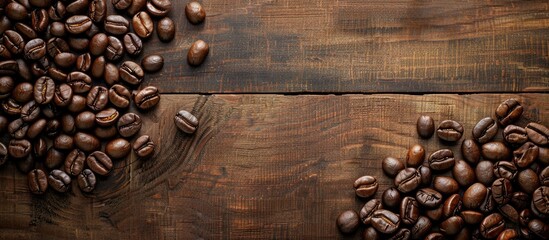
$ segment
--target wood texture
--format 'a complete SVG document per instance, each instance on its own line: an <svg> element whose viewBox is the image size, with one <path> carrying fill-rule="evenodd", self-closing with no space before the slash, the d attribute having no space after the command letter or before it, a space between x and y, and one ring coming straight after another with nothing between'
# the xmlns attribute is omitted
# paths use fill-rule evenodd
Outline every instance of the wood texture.
<svg viewBox="0 0 549 240"><path fill-rule="evenodd" d="M136 160L133 156L125 161L116 162L116 169L110 176L100 179L94 194L84 194L74 185L69 194L57 194L50 190L43 196L32 196L28 191L25 177L10 163L0 169L0 239L267 239L336 239L341 237L335 226L335 218L342 210L359 209L363 201L355 198L352 183L357 177L368 174L378 176L381 191L393 183L381 173L380 161L387 156L404 157L408 147L415 143L424 144L429 153L445 146L436 139L418 140L414 122L421 113L431 115L437 123L444 119L455 119L465 125L467 138L476 121L486 116L492 116L495 108L503 99L517 98L525 107L523 118L518 124L523 125L532 120L549 126L549 94L528 94L512 95L490 94L466 95L379 95L310 96L250 95L165 95L157 108L143 117L145 126L141 133L150 134L158 144L157 152L153 158L146 161ZM200 126L196 134L189 136L176 130L171 117L181 108L191 110L200 119ZM449 146L453 151L458 151L458 146Z"/></svg>
<svg viewBox="0 0 549 240"><path fill-rule="evenodd" d="M514 92L547 92L549 87L549 4L546 0L518 1L503 0L499 1L477 0L462 1L446 0L431 1L403 0L388 1L384 0L253 0L212 0L203 2L208 15L206 22L199 26L190 25L182 12L187 1L174 1L175 10L170 16L177 22L177 39L168 44L160 43L154 36L145 49L145 53L160 53L167 59L163 72L147 77L150 82L157 85L166 93L284 93L321 92L355 93L374 92L395 93ZM191 42L201 38L210 43L211 53L203 66L194 69L186 64L186 55Z"/></svg>

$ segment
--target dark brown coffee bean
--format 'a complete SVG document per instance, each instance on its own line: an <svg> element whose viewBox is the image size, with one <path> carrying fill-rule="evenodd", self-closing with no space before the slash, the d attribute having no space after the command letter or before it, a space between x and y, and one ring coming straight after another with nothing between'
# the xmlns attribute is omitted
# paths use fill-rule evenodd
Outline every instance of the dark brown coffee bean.
<svg viewBox="0 0 549 240"><path fill-rule="evenodd" d="M105 87L99 86L94 86L89 92L87 96L87 102L86 102L88 107L95 111L100 111L104 109L107 106L108 102L108 91Z"/></svg>
<svg viewBox="0 0 549 240"><path fill-rule="evenodd" d="M47 69L49 69L50 65L48 58L45 57L40 59L36 62L32 64L30 69L32 74L36 77L41 77L46 75L47 73Z"/></svg>
<svg viewBox="0 0 549 240"><path fill-rule="evenodd" d="M528 223L528 229L534 234L538 237L542 239L547 239L549 234L549 227L546 222L543 221L538 219L534 219Z"/></svg>
<svg viewBox="0 0 549 240"><path fill-rule="evenodd" d="M203 22L205 20L206 14L204 9L200 3L195 1L192 1L187 4L185 8L185 13L187 17L188 20L193 24L199 24Z"/></svg>
<svg viewBox="0 0 549 240"><path fill-rule="evenodd" d="M51 171L48 177L48 182L50 187L57 191L62 193L67 192L70 187L71 181L71 179L69 175L64 172L56 169Z"/></svg>
<svg viewBox="0 0 549 240"><path fill-rule="evenodd" d="M33 148L33 153L34 157L38 160L41 160L46 157L47 153L47 144L45 138L38 138L38 139L34 141Z"/></svg>
<svg viewBox="0 0 549 240"><path fill-rule="evenodd" d="M54 140L53 144L54 148L55 148L59 150L72 150L74 146L74 142L73 137L65 134L59 134Z"/></svg>
<svg viewBox="0 0 549 240"><path fill-rule="evenodd" d="M479 229L481 234L484 238L489 238L487 239L496 238L504 229L505 231L505 221L503 218L503 216L498 213L493 213L484 218L480 225Z"/></svg>
<svg viewBox="0 0 549 240"><path fill-rule="evenodd" d="M145 71L150 72L157 72L161 70L163 68L164 64L164 59L162 56L152 54L154 55L149 55L143 58L141 62L141 65Z"/></svg>
<svg viewBox="0 0 549 240"><path fill-rule="evenodd" d="M529 142L527 142L513 152L513 156L514 156L513 160L516 165L517 166L521 168L525 168L529 166L531 164L538 158L539 152L539 147L534 144L535 143Z"/></svg>
<svg viewBox="0 0 549 240"><path fill-rule="evenodd" d="M49 39L47 43L47 51L49 56L53 58L58 54L65 52L69 52L70 50L70 48L67 42L61 38L54 37L54 38Z"/></svg>
<svg viewBox="0 0 549 240"><path fill-rule="evenodd" d="M105 147L105 151L108 156L114 159L120 159L126 157L130 153L131 149L131 144L126 140L122 138L117 138L107 143Z"/></svg>
<svg viewBox="0 0 549 240"><path fill-rule="evenodd" d="M441 149L429 155L428 161L430 169L432 169L437 171L441 171L450 169L454 166L455 162L454 156L453 152L449 149Z"/></svg>
<svg viewBox="0 0 549 240"><path fill-rule="evenodd" d="M174 119L175 124L178 128L180 130L188 134L193 134L196 130L199 124L198 120L195 116L188 112L184 110L180 110L176 115ZM396 170L396 168L392 170Z"/></svg>
<svg viewBox="0 0 549 240"><path fill-rule="evenodd" d="M11 122L8 126L8 132L12 138L17 139L23 139L27 133L29 127L28 123L24 122L23 120L19 118Z"/></svg>
<svg viewBox="0 0 549 240"><path fill-rule="evenodd" d="M483 202L486 197L488 190L483 184L479 183L476 183L472 185L464 192L463 197L463 203L465 207L466 208L475 210L479 208Z"/></svg>
<svg viewBox="0 0 549 240"><path fill-rule="evenodd" d="M392 177L394 178L397 174L399 172L405 168L404 164L399 160L395 158L391 157L386 157L382 162L382 168L385 174L386 174L390 177ZM176 120L176 125L177 123L177 118Z"/></svg>
<svg viewBox="0 0 549 240"><path fill-rule="evenodd" d="M388 240L409 240L411 237L411 232L409 229L405 228L400 228L400 229L396 231L393 235L388 237Z"/></svg>
<svg viewBox="0 0 549 240"><path fill-rule="evenodd" d="M442 176L436 176L433 181L433 185L434 189L444 194L452 194L458 192L459 188L459 183L458 185L457 181L450 177Z"/></svg>
<svg viewBox="0 0 549 240"><path fill-rule="evenodd" d="M152 0L147 2L146 7L147 11L152 15L156 17L164 17L168 15L172 8L172 4L170 0Z"/></svg>
<svg viewBox="0 0 549 240"><path fill-rule="evenodd" d="M173 40L175 36L175 24L171 18L165 17L158 21L156 31L157 29L157 34L160 40L164 42L169 42Z"/></svg>
<svg viewBox="0 0 549 240"><path fill-rule="evenodd" d="M372 196L376 193L378 188L378 184L376 178L371 176L363 176L359 178L354 182L354 184L355 192L358 197L367 198L371 197Z"/></svg>
<svg viewBox="0 0 549 240"><path fill-rule="evenodd" d="M544 165L549 165L549 147L539 147L539 153L538 158L539 162L543 164Z"/></svg>
<svg viewBox="0 0 549 240"><path fill-rule="evenodd" d="M435 130L434 121L430 116L420 116L417 121L416 126L418 134L421 138L427 139L431 137L434 133Z"/></svg>
<svg viewBox="0 0 549 240"><path fill-rule="evenodd" d="M58 82L65 82L68 76L66 73L59 69L55 67L50 67L48 70L48 76L52 78L54 80Z"/></svg>
<svg viewBox="0 0 549 240"><path fill-rule="evenodd" d="M140 11L145 8L147 0L133 0L131 4L127 10L128 14L133 16L134 15L136 14Z"/></svg>
<svg viewBox="0 0 549 240"><path fill-rule="evenodd" d="M38 118L40 113L40 108L38 104L34 101L29 101L22 107L21 112L21 119L26 122L32 122Z"/></svg>
<svg viewBox="0 0 549 240"><path fill-rule="evenodd" d="M34 98L37 103L42 104L46 104L50 102L53 98L55 91L55 85L54 80L50 78L45 76L36 80L34 87Z"/></svg>
<svg viewBox="0 0 549 240"><path fill-rule="evenodd" d="M0 44L0 59L5 59L3 60L10 59L12 58L12 56L8 49L2 44Z"/></svg>
<svg viewBox="0 0 549 240"><path fill-rule="evenodd" d="M494 166L494 176L497 178L505 178L509 180L513 180L518 172L518 170L515 165L511 162L503 161L498 161Z"/></svg>
<svg viewBox="0 0 549 240"><path fill-rule="evenodd" d="M390 208L394 209L398 207L401 201L401 195L400 193L396 188L392 187L387 189L382 193L382 197L381 197L383 205L386 208Z"/></svg>
<svg viewBox="0 0 549 240"><path fill-rule="evenodd" d="M527 226L529 222L533 219L533 215L532 215L530 210L528 209L523 209L519 214L519 222L521 226Z"/></svg>
<svg viewBox="0 0 549 240"><path fill-rule="evenodd" d="M105 71L106 59L105 60L104 56L100 56L95 59L94 60L91 66L91 76L95 78L99 78L103 77Z"/></svg>
<svg viewBox="0 0 549 240"><path fill-rule="evenodd" d="M509 204L504 204L498 208L501 215L505 217L509 221L517 224L519 221L519 214L517 210L512 206Z"/></svg>
<svg viewBox="0 0 549 240"><path fill-rule="evenodd" d="M159 92L157 88L153 86L148 86L139 91L134 97L134 101L136 105L139 109L146 110L150 109L157 105L160 100L160 96Z"/></svg>
<svg viewBox="0 0 549 240"><path fill-rule="evenodd" d="M540 182L539 177L534 170L530 169L524 169L518 173L517 182L521 190L529 194L531 194L540 186Z"/></svg>
<svg viewBox="0 0 549 240"><path fill-rule="evenodd" d="M443 234L448 235L455 235L459 233L464 227L464 223L463 219L459 216L452 216L447 219L440 224L440 230Z"/></svg>
<svg viewBox="0 0 549 240"><path fill-rule="evenodd" d="M73 92L71 87L69 85L65 84L59 84L55 89L53 100L55 104L56 105L60 107L64 107L68 106L71 102L73 96Z"/></svg>
<svg viewBox="0 0 549 240"><path fill-rule="evenodd" d="M525 128L529 139L534 143L541 146L549 144L549 128L543 125L537 123L531 122Z"/></svg>
<svg viewBox="0 0 549 240"><path fill-rule="evenodd" d="M88 92L91 88L92 80L88 75L82 72L75 71L70 73L67 78L67 83L72 89L74 93L84 93Z"/></svg>
<svg viewBox="0 0 549 240"><path fill-rule="evenodd" d="M137 156L142 159L149 158L149 157L154 156L153 155L155 151L155 145L150 136L147 135L143 135L138 138L137 138L133 144L133 149Z"/></svg>
<svg viewBox="0 0 549 240"><path fill-rule="evenodd" d="M46 44L42 39L38 38L34 39L33 39L26 43L25 47L24 48L24 55L26 59L31 60L37 60L45 56L46 54Z"/></svg>
<svg viewBox="0 0 549 240"><path fill-rule="evenodd" d="M82 112L86 107L86 98L82 96L75 94L74 93L71 101L67 108L70 112L77 113Z"/></svg>
<svg viewBox="0 0 549 240"><path fill-rule="evenodd" d="M535 190L532 196L532 204L534 212L537 211L543 215L544 216L545 216L549 215L549 187L543 186L541 186Z"/></svg>
<svg viewBox="0 0 549 240"><path fill-rule="evenodd" d="M441 240L445 239L444 235L440 234L442 233L435 232L433 233L431 233L425 237L425 240Z"/></svg>
<svg viewBox="0 0 549 240"><path fill-rule="evenodd" d="M104 75L104 79L106 83L110 86L114 85L119 82L120 77L119 72L119 70L117 66L111 63L106 63L105 68Z"/></svg>
<svg viewBox="0 0 549 240"><path fill-rule="evenodd" d="M95 56L99 56L103 54L106 50L109 45L109 40L107 35L103 33L98 33L92 37L89 47L90 53Z"/></svg>
<svg viewBox="0 0 549 240"><path fill-rule="evenodd" d="M29 40L38 38L38 35L34 29L30 26L26 24L19 22L14 25L14 30L20 34L23 39L28 41Z"/></svg>
<svg viewBox="0 0 549 240"><path fill-rule="evenodd" d="M134 15L133 19L132 20L132 24L135 34L142 38L147 38L151 35L152 35L154 28L154 24L152 20L147 12L141 11Z"/></svg>
<svg viewBox="0 0 549 240"><path fill-rule="evenodd" d="M117 38L113 36L108 36L109 42L104 55L108 60L112 61L116 61L120 59L124 54L124 48L122 42Z"/></svg>
<svg viewBox="0 0 549 240"><path fill-rule="evenodd" d="M17 169L22 173L27 174L34 169L35 169L36 162L33 155L31 154L29 154L26 158L22 159L19 159L16 163Z"/></svg>
<svg viewBox="0 0 549 240"><path fill-rule="evenodd" d="M6 48L14 55L18 55L22 54L24 50L25 42L22 36L18 33L14 31L10 30L6 30L4 33L3 39L3 43Z"/></svg>
<svg viewBox="0 0 549 240"><path fill-rule="evenodd" d="M131 137L138 133L140 130L142 125L142 121L138 114L130 113L126 113L118 120L117 127L118 131L122 137Z"/></svg>
<svg viewBox="0 0 549 240"><path fill-rule="evenodd" d="M495 161L507 160L511 159L511 152L510 150L504 143L500 142L489 142L487 143L482 145L481 149L481 153L482 157L488 160Z"/></svg>
<svg viewBox="0 0 549 240"><path fill-rule="evenodd" d="M46 155L46 159L44 163L45 167L49 169L53 169L58 167L62 164L65 159L65 157L63 153L59 151L52 147L50 148L49 148Z"/></svg>
<svg viewBox="0 0 549 240"><path fill-rule="evenodd" d="M128 107L130 102L131 94L128 89L121 85L116 84L112 86L109 90L109 99L112 104L119 108L126 108Z"/></svg>
<svg viewBox="0 0 549 240"><path fill-rule="evenodd" d="M488 161L482 161L477 164L475 171L476 177L478 181L486 186L491 186L492 183L495 179L494 173L493 168L494 170L494 165L492 162Z"/></svg>
<svg viewBox="0 0 549 240"><path fill-rule="evenodd" d="M442 213L445 218L448 218L452 216L458 215L461 211L463 203L462 204L462 199L460 195L456 193L451 195L444 201L442 209Z"/></svg>
<svg viewBox="0 0 549 240"><path fill-rule="evenodd" d="M91 128L95 127L95 118L96 118L95 114L89 111L85 111L78 114L75 119L75 124L77 129L84 130L91 129Z"/></svg>
<svg viewBox="0 0 549 240"><path fill-rule="evenodd" d="M530 195L525 193L526 192L514 192L512 195L510 203L511 203L511 205L518 209L522 209L529 208L530 206Z"/></svg>
<svg viewBox="0 0 549 240"><path fill-rule="evenodd" d="M517 100L513 99L507 99L498 106L495 112L495 115L499 124L503 126L506 126L514 122L520 118L522 114L523 110L523 108Z"/></svg>
<svg viewBox="0 0 549 240"><path fill-rule="evenodd" d="M120 10L124 10L128 8L132 3L134 1L130 0L111 0L112 3L115 9Z"/></svg>
<svg viewBox="0 0 549 240"><path fill-rule="evenodd" d="M66 114L61 117L61 127L63 132L67 134L73 134L76 132L76 128L75 119L72 115L68 114Z"/></svg>
<svg viewBox="0 0 549 240"><path fill-rule="evenodd" d="M44 194L47 189L48 185L48 182L46 174L41 170L39 169L35 169L28 173L27 177L29 189L31 193L38 195Z"/></svg>
<svg viewBox="0 0 549 240"><path fill-rule="evenodd" d="M67 5L66 10L67 12L71 14L75 14L83 12L88 8L88 5L89 1L87 0L76 0Z"/></svg>
<svg viewBox="0 0 549 240"><path fill-rule="evenodd" d="M39 8L46 8L52 5L52 0L29 0L29 3L33 6Z"/></svg>
<svg viewBox="0 0 549 240"><path fill-rule="evenodd" d="M7 17L11 20L16 21L21 21L26 19L28 14L27 8L21 4L17 2L12 2L8 4L7 4L5 9L5 13Z"/></svg>
<svg viewBox="0 0 549 240"><path fill-rule="evenodd" d="M491 188L492 190L492 196L496 203L500 204L501 205L505 204L509 202L513 191L511 182L508 179L504 178L497 178L493 183Z"/></svg>
<svg viewBox="0 0 549 240"><path fill-rule="evenodd" d="M464 221L466 223L472 225L476 225L480 223L483 220L484 216L482 213L475 211L469 210L465 210L460 213L460 215Z"/></svg>
<svg viewBox="0 0 549 240"><path fill-rule="evenodd" d="M10 115L18 115L22 112L21 111L22 106L14 100L10 98L2 102L2 108L4 111L6 113Z"/></svg>
<svg viewBox="0 0 549 240"><path fill-rule="evenodd" d="M375 228L371 227L368 227L363 231L362 235L362 239L375 240L380 240L381 238L381 234L376 231Z"/></svg>
<svg viewBox="0 0 549 240"><path fill-rule="evenodd" d="M100 151L96 151L92 153L87 157L86 162L88 166L91 170L97 174L104 176L108 175L112 169L113 165L112 160L104 153Z"/></svg>
<svg viewBox="0 0 549 240"><path fill-rule="evenodd" d="M100 148L101 144L99 140L94 136L86 133L80 132L79 132L75 134L74 138L74 142L77 147L82 150L86 152L92 152Z"/></svg>
<svg viewBox="0 0 549 240"><path fill-rule="evenodd" d="M407 157L406 158L406 163L407 167L417 167L423 163L425 156L425 150L422 145L416 144L414 145L408 149Z"/></svg>
<svg viewBox="0 0 549 240"><path fill-rule="evenodd" d="M133 85L138 85L143 81L144 75L143 69L136 63L132 61L127 61L121 64L119 71L120 71L120 78L126 82Z"/></svg>
<svg viewBox="0 0 549 240"><path fill-rule="evenodd" d="M1 76L0 79L0 95L2 95L2 99L9 97L12 92L15 88L15 82L13 78L9 76ZM24 92L28 92L30 89L32 93L32 91L33 85L29 83L26 83L26 85L21 86L19 91L24 89ZM15 94L15 93L12 95L20 95L20 93ZM17 84L19 85L23 84L22 82L21 84Z"/></svg>
<svg viewBox="0 0 549 240"><path fill-rule="evenodd" d="M95 115L95 120L96 124L103 127L107 127L112 126L117 122L119 117L119 113L116 109L112 108L108 108L99 112Z"/></svg>
<svg viewBox="0 0 549 240"><path fill-rule="evenodd" d="M380 209L382 209L382 204L380 200L376 199L373 199L369 201L364 205L359 214L360 214L360 219L365 225L369 225L371 222L371 218L374 212Z"/></svg>
<svg viewBox="0 0 549 240"><path fill-rule="evenodd" d="M140 54L143 48L143 44L141 39L136 34L132 33L128 33L124 36L123 41L124 46L126 50L126 51L129 55L136 56Z"/></svg>
<svg viewBox="0 0 549 240"><path fill-rule="evenodd" d="M426 210L425 213L428 218L434 221L440 221L443 217L443 204L441 204L438 208Z"/></svg>
<svg viewBox="0 0 549 240"><path fill-rule="evenodd" d="M73 49L71 50L80 51L88 51L89 44L90 40L86 37L70 37L68 41L69 46Z"/></svg>
<svg viewBox="0 0 549 240"><path fill-rule="evenodd" d="M202 40L196 40L191 46L188 52L187 57L188 63L192 66L198 66L202 64L206 58L209 52L209 46L207 43Z"/></svg>
<svg viewBox="0 0 549 240"><path fill-rule="evenodd" d="M360 222L358 214L353 210L347 210L338 216L336 221L336 225L341 233L348 234L355 232L358 228Z"/></svg>
<svg viewBox="0 0 549 240"><path fill-rule="evenodd" d="M60 126L60 122L56 119L52 119L48 121L47 121L46 125L45 132L47 136L52 137L56 136L59 132Z"/></svg>
<svg viewBox="0 0 549 240"><path fill-rule="evenodd" d="M460 186L467 187L476 182L476 178L474 170L466 161L462 160L456 160L456 162L452 170L452 174L453 176L459 184Z"/></svg>
<svg viewBox="0 0 549 240"><path fill-rule="evenodd" d="M76 60L76 64L75 69L78 71L84 72L88 72L90 70L92 62L91 56L89 53L85 53L78 56Z"/></svg>
<svg viewBox="0 0 549 240"><path fill-rule="evenodd" d="M108 16L107 16L104 24L104 28L106 32L111 34L114 35L122 35L128 32L129 30L129 22L127 19L120 15L110 15Z"/></svg>
<svg viewBox="0 0 549 240"><path fill-rule="evenodd" d="M48 10L48 15L52 21L59 21L63 19L65 17L66 13L66 9L65 5L62 1L58 1L52 5Z"/></svg>
<svg viewBox="0 0 549 240"><path fill-rule="evenodd" d="M98 138L103 139L111 139L117 136L118 132L116 126L102 127L99 126L94 129L94 133Z"/></svg>
<svg viewBox="0 0 549 240"><path fill-rule="evenodd" d="M417 170L420 173L421 177L421 184L424 185L430 185L432 181L432 173L429 167L425 165L421 165L423 166L419 166Z"/></svg>
<svg viewBox="0 0 549 240"><path fill-rule="evenodd" d="M549 188L549 166L547 166L540 172L539 176L540 184L544 186L548 186Z"/></svg>
<svg viewBox="0 0 549 240"><path fill-rule="evenodd" d="M414 190L420 185L421 181L421 177L419 173L416 169L412 168L406 168L398 173L394 180L394 184L398 190L404 193L406 193L410 192Z"/></svg>
<svg viewBox="0 0 549 240"><path fill-rule="evenodd" d="M430 188L424 188L418 190L415 195L416 199L420 205L429 208L435 208L439 206L442 202L443 198L442 194L441 194L435 190Z"/></svg>
<svg viewBox="0 0 549 240"><path fill-rule="evenodd" d="M389 234L393 233L397 231L400 225L400 219L398 215L394 213L387 210L378 210L373 213L373 214L371 218L371 225L378 231L385 234Z"/></svg>
<svg viewBox="0 0 549 240"><path fill-rule="evenodd" d="M93 172L89 169L84 169L78 176L77 180L80 188L83 192L87 192L88 193L93 191L95 187L96 183L96 178Z"/></svg>
<svg viewBox="0 0 549 240"><path fill-rule="evenodd" d="M401 221L405 224L410 225L414 225L417 221L419 217L419 207L418 203L415 198L411 197L404 197L401 203L400 208L400 213Z"/></svg>
<svg viewBox="0 0 549 240"><path fill-rule="evenodd" d="M489 117L488 117L481 119L475 126L472 131L472 135L473 137L478 143L483 144L492 140L495 135L497 134L498 128L496 121Z"/></svg>
<svg viewBox="0 0 549 240"><path fill-rule="evenodd" d="M432 227L432 224L428 217L422 216L420 216L417 221L411 229L411 238L414 239L420 239L424 236L430 231Z"/></svg>
<svg viewBox="0 0 549 240"><path fill-rule="evenodd" d="M57 66L64 68L72 68L74 65L76 61L77 57L75 54L68 52L62 52L64 53L60 53L55 56L54 61Z"/></svg>
<svg viewBox="0 0 549 240"><path fill-rule="evenodd" d="M27 82L24 82L20 83L16 86L15 87L11 93L12 98L18 102L22 103L26 103L32 100L34 100L34 87L31 83Z"/></svg>
<svg viewBox="0 0 549 240"><path fill-rule="evenodd" d="M5 61L1 61L0 64L0 75L7 76L5 75L11 76L16 75L18 71L18 63L15 61L11 60L7 60Z"/></svg>
<svg viewBox="0 0 549 240"><path fill-rule="evenodd" d="M39 119L30 125L27 132L27 136L29 139L33 139L37 137L43 132L46 127L47 121L44 119Z"/></svg>
<svg viewBox="0 0 549 240"><path fill-rule="evenodd" d="M67 156L65 161L64 168L65 172L73 176L75 176L79 175L82 171L83 170L86 158L85 153L77 149L73 149Z"/></svg>
<svg viewBox="0 0 549 240"><path fill-rule="evenodd" d="M12 25L12 23L8 17L4 15L5 16L0 16L0 35L4 34L7 30L11 29Z"/></svg>
<svg viewBox="0 0 549 240"><path fill-rule="evenodd" d="M527 132L524 128L514 125L509 125L504 129L503 134L503 139L504 139L506 143L508 143L513 146L519 146L527 142L528 140Z"/></svg>
<svg viewBox="0 0 549 240"><path fill-rule="evenodd" d="M87 16L83 15L75 15L68 18L65 23L66 30L70 33L75 35L83 33L90 29L92 23L91 19Z"/></svg>
<svg viewBox="0 0 549 240"><path fill-rule="evenodd" d="M92 21L96 23L100 23L104 21L107 15L107 8L106 1L108 0L91 0L91 1L89 5L89 16L92 20Z"/></svg>
<svg viewBox="0 0 549 240"><path fill-rule="evenodd" d="M31 12L31 23L34 30L38 32L44 32L47 28L49 24L49 18L47 10L43 9L35 9L35 10Z"/></svg>
<svg viewBox="0 0 549 240"><path fill-rule="evenodd" d="M462 136L464 131L463 126L459 123L453 120L445 120L440 123L440 124L436 132L437 132L437 136L441 139L448 142L455 142L459 140Z"/></svg>

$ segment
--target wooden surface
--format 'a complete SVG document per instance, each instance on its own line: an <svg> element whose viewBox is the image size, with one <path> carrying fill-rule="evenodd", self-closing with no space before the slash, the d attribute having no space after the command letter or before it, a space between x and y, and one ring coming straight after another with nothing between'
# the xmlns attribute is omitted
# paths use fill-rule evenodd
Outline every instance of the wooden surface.
<svg viewBox="0 0 549 240"><path fill-rule="evenodd" d="M335 218L342 210L359 209L363 201L355 198L352 183L357 177L368 174L377 176L382 190L393 184L380 170L381 159L389 156L404 157L408 147L415 143L424 144L428 153L444 146L437 139L419 140L415 131L415 119L422 114L431 115L437 123L444 119L454 119L465 125L467 138L476 121L486 116L492 116L496 106L504 99L516 97L525 107L524 117L519 126L531 121L549 125L549 95L545 94L412 95L376 95L312 96L250 95L164 95L159 107L146 115L141 133L150 134L158 144L158 153L148 161L130 159L116 163L116 169L111 176L100 180L94 194L84 194L74 187L69 194L57 194L50 190L45 196L37 197L29 194L24 176L11 163L0 170L0 231L3 239L236 239L332 239L341 238L335 226ZM177 132L171 118L180 108L191 110L199 118L201 126L194 136ZM460 146L450 146L457 152Z"/></svg>
<svg viewBox="0 0 549 240"><path fill-rule="evenodd" d="M169 44L159 43L155 36L145 49L145 53L162 53L166 59L165 71L147 78L166 92L175 93L318 93L411 92L443 93L466 92L549 92L549 3L545 0L514 1L470 0L466 1L444 0L431 1L403 0L219 0L202 1L209 16L204 24L196 26L189 24L182 13L186 1L173 1L176 11L170 15L177 23L177 39ZM192 42L201 38L211 44L210 56L201 68L192 68L185 64L187 51Z"/></svg>

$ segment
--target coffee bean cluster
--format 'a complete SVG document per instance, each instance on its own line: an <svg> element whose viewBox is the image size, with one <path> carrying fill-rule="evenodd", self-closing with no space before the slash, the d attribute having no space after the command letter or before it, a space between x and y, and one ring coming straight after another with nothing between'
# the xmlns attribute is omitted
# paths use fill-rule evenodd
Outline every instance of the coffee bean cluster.
<svg viewBox="0 0 549 240"><path fill-rule="evenodd" d="M109 175L113 167L113 161L127 157L132 150L139 159L151 158L155 151L155 144L148 135L137 136L143 124L139 114L128 112L131 104L143 111L154 108L160 101L159 90L153 86L141 86L147 72L155 72L163 69L164 59L159 55L144 56L140 64L126 58L135 59L144 51L144 43L155 32L160 40L166 42L173 40L175 36L175 23L167 16L172 10L171 0L9 0L0 2L0 134L6 133L9 144L0 143L0 166L9 159L15 162L19 170L28 174L28 187L33 194L44 194L48 188L67 193L74 178L83 192L93 192L99 176ZM208 44L201 41L194 44L189 51L189 64L199 65L207 55ZM189 21L196 23L204 22L205 12L199 3L191 3L186 11ZM115 10L111 14L107 4L111 4Z"/></svg>
<svg viewBox="0 0 549 240"><path fill-rule="evenodd" d="M501 103L495 111L495 117L487 117L480 120L472 130L472 138L463 140L461 146L462 161L449 149L439 149L428 155L426 149L418 144L411 146L408 150L405 163L390 156L382 161L382 168L385 174L394 179L394 187L384 190L380 199L370 199L359 212L352 210L345 211L338 216L336 224L340 231L346 234L355 232L360 225L364 225L363 239L496 239L500 240L519 239L549 239L549 129L545 126L532 122L523 127L514 125L522 116L523 108L519 102L514 99L508 99ZM435 121L430 116L420 116L417 121L417 132L420 137L427 139L436 133L439 139L448 143L456 143L464 136L464 127L454 120L443 120L435 130ZM379 187L376 178L372 176L364 176L357 179L354 183L356 195L361 198L368 199L375 195ZM493 140L498 133L502 134L503 141Z"/></svg>

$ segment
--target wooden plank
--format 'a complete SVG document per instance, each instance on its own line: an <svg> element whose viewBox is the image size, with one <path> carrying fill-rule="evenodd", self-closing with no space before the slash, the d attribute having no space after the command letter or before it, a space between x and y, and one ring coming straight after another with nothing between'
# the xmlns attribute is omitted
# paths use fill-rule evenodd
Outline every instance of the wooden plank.
<svg viewBox="0 0 549 240"><path fill-rule="evenodd" d="M234 1L212 0L203 2L208 14L206 22L199 26L190 25L182 12L187 1L173 1L175 11L170 14L177 24L177 39L168 44L160 43L155 36L149 41L145 53L161 53L167 59L163 72L147 77L148 81L159 86L165 93L238 93L335 92L346 93L381 92L385 93L410 92L442 93L465 92L472 93L487 92L547 92L549 87L549 3L544 0L522 1L494 1L478 0L460 1L374 0L370 1L354 0L264 0L258 1L238 0ZM197 69L186 65L186 55L191 42L202 38L211 44L211 52L205 64Z"/></svg>
<svg viewBox="0 0 549 240"><path fill-rule="evenodd" d="M308 96L256 95L164 95L159 107L143 116L145 126L141 133L150 134L158 144L157 152L153 158L146 161L136 160L133 156L127 160L116 162L116 169L111 176L100 179L94 194L84 194L74 187L68 194L58 194L50 191L43 196L31 196L27 189L25 176L16 171L13 162L0 169L0 195L2 199L0 210L0 239L49 239L67 238L88 239L226 239L230 238L307 239L332 239L340 237L335 225L335 217L344 209L359 209L363 201L355 198L352 183L357 177L368 174L378 176L381 191L393 183L381 173L380 161L387 156L404 157L408 147L415 143L423 143L429 153L445 146L434 138L429 141L419 140L415 131L415 119L422 114L431 115L437 123L444 119L454 119L465 125L467 138L476 121L486 116L492 116L497 105L506 98L516 98L526 107L520 126L532 120L549 126L549 94L407 95L380 95ZM181 108L193 111L200 120L199 130L191 137L175 130L172 117ZM460 146L449 146L457 152Z"/></svg>

